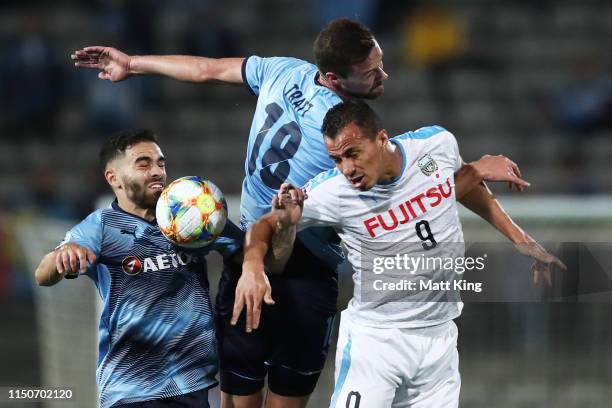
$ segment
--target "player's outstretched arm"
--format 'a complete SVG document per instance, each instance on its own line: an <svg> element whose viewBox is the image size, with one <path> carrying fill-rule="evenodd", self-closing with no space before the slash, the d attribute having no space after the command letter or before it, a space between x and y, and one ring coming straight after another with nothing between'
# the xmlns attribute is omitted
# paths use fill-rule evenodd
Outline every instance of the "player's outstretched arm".
<svg viewBox="0 0 612 408"><path fill-rule="evenodd" d="M222 58L218 59L194 56L176 55L167 55L131 56L115 48L102 46L89 46L71 53L71 57L76 67L98 69L100 79L115 82L122 81L131 75L144 74L154 74L167 76L180 81L193 82L208 82L213 81L229 83L242 83L242 74L241 69L244 58Z"/></svg>
<svg viewBox="0 0 612 408"><path fill-rule="evenodd" d="M43 286L52 286L59 282L64 277L58 272L55 261L56 257L55 251L51 252L46 254L42 259L35 272L35 278L38 285Z"/></svg>
<svg viewBox="0 0 612 408"><path fill-rule="evenodd" d="M558 259L547 251L534 239L512 220L483 181L495 181L508 182L510 188L515 187L520 191L531 185L522 178L519 167L513 161L502 155L494 156L486 155L477 161L463 165L455 176L457 200L463 205L491 224L514 244L518 251L534 259L534 264L532 268L534 284L538 284L542 275L549 285L553 284L551 270L554 264L562 269L566 269L565 265Z"/></svg>
<svg viewBox="0 0 612 408"><path fill-rule="evenodd" d="M96 256L91 250L74 243L68 243L45 255L42 259L35 272L35 276L37 283L41 286L52 286L59 282L64 276L73 278L77 277L80 273L85 273L87 269L87 264L95 262Z"/></svg>
<svg viewBox="0 0 612 408"><path fill-rule="evenodd" d="M532 267L533 280L536 285L540 282L540 276L542 276L548 285L552 285L552 278L551 269L555 265L564 270L568 268L557 258L548 252L534 239L521 228L507 213L493 194L484 183L480 183L474 188L463 196L460 202L469 209L491 224L514 244L518 251L534 259L534 263Z"/></svg>
<svg viewBox="0 0 612 408"><path fill-rule="evenodd" d="M259 326L262 300L269 304L274 304L272 297L270 284L264 270L264 259L269 248L272 236L276 227L276 216L269 213L254 223L247 233L245 240L243 268L241 276L237 284L231 324L235 326L244 308L246 311L246 331L250 332Z"/></svg>
<svg viewBox="0 0 612 408"><path fill-rule="evenodd" d="M284 237L290 237L290 244L292 248L295 237L295 228L301 216L303 202L306 197L303 191L288 184L283 184L273 202L273 211L265 215L252 225L245 238L244 255L242 274L237 284L231 324L235 325L244 309L246 309L246 331L249 332L259 327L262 301L270 305L274 304L271 294L271 288L264 270L264 261L271 247L275 233L279 231L278 242ZM288 244L282 244L276 250L283 268L291 252L287 248Z"/></svg>
<svg viewBox="0 0 612 408"><path fill-rule="evenodd" d="M457 201L461 201L462 197L484 181L507 182L510 188L514 187L521 191L525 188L530 186L530 183L522 179L522 174L517 164L508 158L502 155L485 155L480 159L470 163L464 163L455 176L456 192Z"/></svg>

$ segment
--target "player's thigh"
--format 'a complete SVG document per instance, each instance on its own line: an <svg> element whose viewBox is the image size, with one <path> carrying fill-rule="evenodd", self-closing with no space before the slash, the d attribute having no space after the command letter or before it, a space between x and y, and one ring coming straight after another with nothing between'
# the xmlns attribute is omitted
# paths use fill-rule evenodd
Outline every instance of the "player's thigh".
<svg viewBox="0 0 612 408"><path fill-rule="evenodd" d="M317 302L316 297L327 291L329 305L335 303L336 287L329 288L327 284L315 281L307 281L289 279L283 283L283 296L279 296L275 306L282 317L278 325L283 329L278 347L268 362L268 385L271 391L281 396L296 397L309 395L314 389L324 366L330 344L335 315L335 304L331 307L322 307L321 302Z"/></svg>
<svg viewBox="0 0 612 408"><path fill-rule="evenodd" d="M283 364L292 366L303 371L322 369L325 360L330 346L332 332L336 316L335 300L337 296L337 287L330 287L329 282L290 280L283 283L284 293L281 299L282 310L278 310L284 331L283 340L278 353L275 358L282 358ZM326 296L327 306L323 306L324 302L319 299Z"/></svg>
<svg viewBox="0 0 612 408"><path fill-rule="evenodd" d="M220 408L261 408L263 401L263 393L262 391L246 396L232 395L221 391L221 403Z"/></svg>
<svg viewBox="0 0 612 408"><path fill-rule="evenodd" d="M443 377L439 377L435 382L432 387L421 388L417 397L409 395L411 390L409 389L406 393L398 392L393 404L393 408L407 407L414 408L428 408L432 407L447 408L455 408L459 406L459 400L461 384L461 380L458 368L458 355L445 372Z"/></svg>
<svg viewBox="0 0 612 408"><path fill-rule="evenodd" d="M324 365L329 348L336 310L337 289L336 270L319 260L304 247L297 244L284 274L279 277L271 277L270 281L277 289L275 297L276 303L275 307L279 317L278 327L283 327L279 332L280 340L276 351L269 361L268 384L271 391L281 396L296 397L309 395L314 389Z"/></svg>
<svg viewBox="0 0 612 408"><path fill-rule="evenodd" d="M445 325L445 329L437 333L427 340L425 351L419 371L419 375L408 388L407 395L410 405L404 405L399 392L394 407L408 406L412 408L423 408L430 407L453 408L458 406L461 383L461 379L459 371L459 359L457 347L457 326L451 321Z"/></svg>
<svg viewBox="0 0 612 408"><path fill-rule="evenodd" d="M241 266L226 262L219 285L219 291L216 303L216 314L215 318L220 364L220 374L221 390L226 394L242 396L246 396L256 393L263 387L267 369L265 362L271 355L276 346L274 332L274 310L266 305L263 306L260 327L250 333L245 333L245 313L241 315L236 325L230 325L236 284L241 271Z"/></svg>
<svg viewBox="0 0 612 408"><path fill-rule="evenodd" d="M401 383L401 378L396 366L389 363L393 351L388 349L379 337L384 337L383 333L373 334L369 330L377 330L353 324L343 315L338 339L335 362L335 387L330 403L330 408L356 408L360 407L387 408L391 407L396 392ZM379 329L383 331L392 332L385 329Z"/></svg>
<svg viewBox="0 0 612 408"><path fill-rule="evenodd" d="M269 390L266 395L265 408L305 408L307 405L309 396L296 397L292 397L282 396L275 393Z"/></svg>
<svg viewBox="0 0 612 408"><path fill-rule="evenodd" d="M303 319L296 325L287 325L285 340L274 355L268 362L268 385L271 391L279 395L289 397L300 397L310 395L315 388L326 360L333 323L334 314L329 314L325 316L308 316L305 320L316 320L311 324L306 326ZM311 326L312 330L305 328Z"/></svg>

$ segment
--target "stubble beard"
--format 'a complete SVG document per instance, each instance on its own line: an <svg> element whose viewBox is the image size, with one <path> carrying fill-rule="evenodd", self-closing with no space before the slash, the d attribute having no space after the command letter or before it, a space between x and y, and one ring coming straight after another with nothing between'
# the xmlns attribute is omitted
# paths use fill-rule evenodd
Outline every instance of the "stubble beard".
<svg viewBox="0 0 612 408"><path fill-rule="evenodd" d="M127 198L139 207L144 208L151 209L155 209L158 199L161 194L161 191L153 193L147 193L147 189L146 185L143 185L132 179L125 177L124 182L125 189Z"/></svg>

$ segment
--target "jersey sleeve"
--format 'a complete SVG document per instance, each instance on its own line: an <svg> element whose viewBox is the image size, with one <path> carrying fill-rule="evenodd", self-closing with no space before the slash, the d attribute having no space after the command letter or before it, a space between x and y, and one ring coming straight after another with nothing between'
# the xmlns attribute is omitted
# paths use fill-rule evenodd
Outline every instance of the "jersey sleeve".
<svg viewBox="0 0 612 408"><path fill-rule="evenodd" d="M461 168L462 164L462 160L459 149L457 140L453 134L447 131L448 135L449 141L449 149L450 157L453 163L454 171L455 173Z"/></svg>
<svg viewBox="0 0 612 408"><path fill-rule="evenodd" d="M220 236L212 243L206 247L207 252L212 250L218 252L225 258L231 256L242 248L245 235L245 232L241 230L238 226L228 219L226 224Z"/></svg>
<svg viewBox="0 0 612 408"><path fill-rule="evenodd" d="M257 56L250 56L243 61L242 71L243 81L249 87L253 94L258 95L261 88L265 82L274 82L284 70L295 65L298 60L294 58L284 57L270 57L264 58Z"/></svg>
<svg viewBox="0 0 612 408"><path fill-rule="evenodd" d="M69 243L74 243L90 250L96 255L96 261L92 264L88 264L86 274L95 280L97 273L96 274L97 262L101 253L103 234L103 228L100 210L96 211L82 221L67 232L60 246Z"/></svg>
<svg viewBox="0 0 612 408"><path fill-rule="evenodd" d="M341 223L339 198L332 187L332 183L321 183L315 178L307 183L302 189L307 193L308 197L304 202L302 217L298 225L299 230L310 227L317 226L327 226L338 227Z"/></svg>

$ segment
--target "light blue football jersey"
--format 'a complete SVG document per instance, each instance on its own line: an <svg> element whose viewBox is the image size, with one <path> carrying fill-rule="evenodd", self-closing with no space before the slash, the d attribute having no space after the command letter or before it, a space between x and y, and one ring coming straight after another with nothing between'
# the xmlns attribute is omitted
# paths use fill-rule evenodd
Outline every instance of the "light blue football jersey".
<svg viewBox="0 0 612 408"><path fill-rule="evenodd" d="M241 248L244 232L229 221L221 236L207 248L196 250L184 250L166 240L155 223L123 211L115 201L111 208L95 211L67 233L64 242L73 242L88 248L96 254L96 261L87 267L87 274L95 283L104 304L99 326L99 355L96 375L100 396L100 407L105 408L118 403L128 403L181 395L216 385L215 375L218 370L218 358L205 256L209 250L217 250L227 257Z"/></svg>
<svg viewBox="0 0 612 408"><path fill-rule="evenodd" d="M297 58L281 57L264 58L252 56L244 60L242 70L243 80L258 98L257 105L249 136L245 167L246 176L243 182L241 201L241 228L246 229L260 217L270 211L272 199L282 183L289 182L296 186L301 186L318 174L334 167L325 146L321 130L326 111L342 101L334 92L317 83L317 66ZM299 232L298 238L319 258L333 264L339 263L343 258L336 236L330 229L314 228Z"/></svg>

